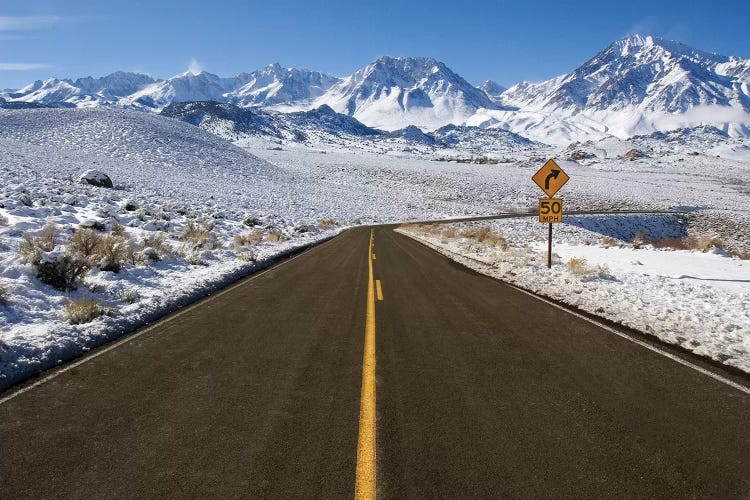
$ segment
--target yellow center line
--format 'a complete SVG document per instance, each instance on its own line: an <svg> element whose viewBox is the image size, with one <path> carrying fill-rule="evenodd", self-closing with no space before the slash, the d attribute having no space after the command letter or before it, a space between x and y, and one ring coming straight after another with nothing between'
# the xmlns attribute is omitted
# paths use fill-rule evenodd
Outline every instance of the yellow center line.
<svg viewBox="0 0 750 500"><path fill-rule="evenodd" d="M372 251L375 232L371 231L368 253L369 277L367 299L365 336L363 362L360 412L355 489L355 499L363 499L374 500L376 496L376 400L375 377L376 360L375 353L376 349L375 340L375 300L373 270L372 262L374 258Z"/></svg>
<svg viewBox="0 0 750 500"><path fill-rule="evenodd" d="M372 260L376 260L376 255L374 252L372 255Z"/></svg>
<svg viewBox="0 0 750 500"><path fill-rule="evenodd" d="M383 299L383 295L382 291L381 282L380 280L376 280L376 285L377 299L378 301L382 301Z"/></svg>

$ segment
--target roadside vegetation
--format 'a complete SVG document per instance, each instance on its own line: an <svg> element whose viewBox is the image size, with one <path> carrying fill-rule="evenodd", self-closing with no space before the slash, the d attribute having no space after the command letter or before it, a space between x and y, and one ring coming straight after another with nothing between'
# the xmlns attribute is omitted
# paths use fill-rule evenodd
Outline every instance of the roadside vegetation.
<svg viewBox="0 0 750 500"><path fill-rule="evenodd" d="M84 221L73 227L48 223L39 229L24 232L14 247L19 262L29 265L35 279L65 294L62 304L66 321L72 325L87 324L106 313L101 301L93 298L74 298L68 294L80 295L79 289L92 291L108 305L112 314L116 313L113 304L130 305L143 300L144 296L134 287L113 286L110 293L102 295L102 286L87 278L91 275L99 277L103 272L118 275L117 279L108 278L108 283L116 284L121 277L126 284L139 269L152 267L166 260L166 266L182 263L194 266L205 266L210 261L219 259L214 252L226 249L230 257L242 263L251 264L257 261L259 248L285 241L293 235L256 217L247 216L233 224L240 232L233 234L216 230L217 219L209 217L199 218L179 209L171 211L164 207L150 208L129 200L120 207L121 216L132 222L128 227L112 212L104 212L101 219ZM342 225L336 219L318 219L315 224L294 228L300 234L333 229ZM0 305L9 305L9 293L7 287L0 287ZM7 225L8 219L0 214L0 225ZM140 223L150 226L148 230L138 229ZM135 218L139 224L131 224Z"/></svg>

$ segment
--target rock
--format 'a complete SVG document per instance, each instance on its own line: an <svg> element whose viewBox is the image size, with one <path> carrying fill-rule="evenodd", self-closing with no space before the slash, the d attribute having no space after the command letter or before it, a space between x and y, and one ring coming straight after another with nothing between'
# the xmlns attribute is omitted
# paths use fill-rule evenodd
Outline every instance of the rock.
<svg viewBox="0 0 750 500"><path fill-rule="evenodd" d="M645 153L637 149L632 149L622 155L622 158L631 160L631 161L636 159L649 157L646 153Z"/></svg>
<svg viewBox="0 0 750 500"><path fill-rule="evenodd" d="M108 175L98 170L91 169L86 171L80 175L78 179L79 183L87 183L94 186L108 188L113 188L113 183Z"/></svg>
<svg viewBox="0 0 750 500"><path fill-rule="evenodd" d="M87 219L82 221L79 225L80 228L91 229L101 232L105 231L106 227L104 223L93 219Z"/></svg>
<svg viewBox="0 0 750 500"><path fill-rule="evenodd" d="M595 158L596 156L595 154L585 151L577 149L574 149L568 153L567 159L575 161Z"/></svg>

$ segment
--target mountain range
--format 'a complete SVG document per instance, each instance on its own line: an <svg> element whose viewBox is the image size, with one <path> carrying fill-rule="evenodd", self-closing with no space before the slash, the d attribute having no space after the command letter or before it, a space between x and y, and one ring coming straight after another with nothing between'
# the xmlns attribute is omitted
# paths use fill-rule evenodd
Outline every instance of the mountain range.
<svg viewBox="0 0 750 500"><path fill-rule="evenodd" d="M450 125L506 130L540 142L563 144L579 140L598 139L611 135L623 137L701 125L711 125L733 136L750 136L750 60L708 53L677 42L646 36L633 35L612 44L571 72L540 83L522 82L507 89L489 80L475 87L444 64L429 57L383 57L344 78L273 64L261 70L225 78L206 72L188 72L160 81L143 74L119 72L101 78L55 79L34 82L23 88L0 92L0 106L115 107L160 112L177 103L210 101L240 108L289 112L330 111L353 118L363 125L385 131L401 131L413 125L426 132ZM340 121L349 128L352 122Z"/></svg>

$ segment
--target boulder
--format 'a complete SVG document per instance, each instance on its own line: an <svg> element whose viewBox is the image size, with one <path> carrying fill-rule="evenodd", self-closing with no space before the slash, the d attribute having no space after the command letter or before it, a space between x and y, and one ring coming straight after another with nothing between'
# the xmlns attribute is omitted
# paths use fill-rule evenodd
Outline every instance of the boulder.
<svg viewBox="0 0 750 500"><path fill-rule="evenodd" d="M108 175L98 170L91 169L86 171L80 175L78 179L79 183L87 183L94 186L108 188L113 188L113 183Z"/></svg>

